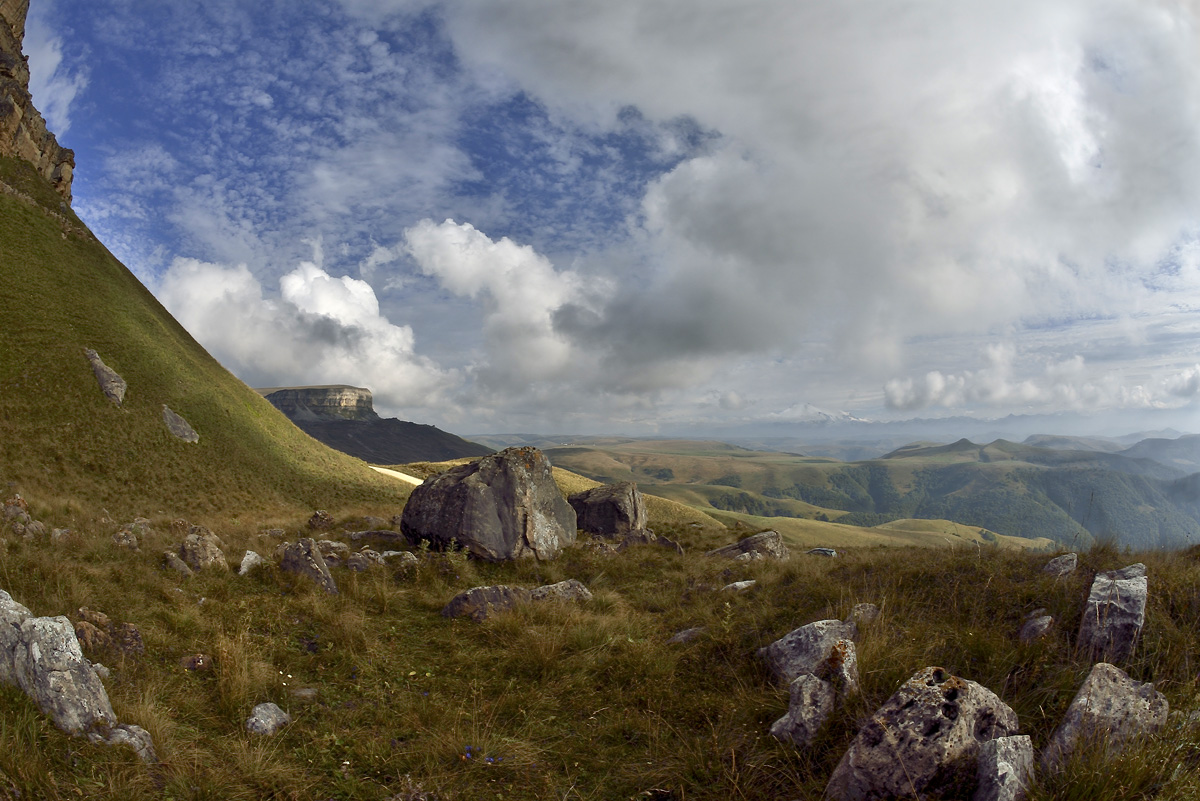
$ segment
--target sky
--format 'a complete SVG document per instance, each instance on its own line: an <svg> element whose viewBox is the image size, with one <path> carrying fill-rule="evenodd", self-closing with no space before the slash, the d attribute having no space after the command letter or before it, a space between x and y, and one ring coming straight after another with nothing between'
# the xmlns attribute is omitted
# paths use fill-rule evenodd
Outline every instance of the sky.
<svg viewBox="0 0 1200 801"><path fill-rule="evenodd" d="M645 434L786 425L829 415L877 420L1059 414L1103 417L1130 432L1159 419L1200 431L1200 3L1184 0L854 0L571 0L171 0L33 0L26 36L34 100L63 144L75 150L74 211L216 358L250 386L345 383L372 389L378 412L466 433L508 432Z"/></svg>

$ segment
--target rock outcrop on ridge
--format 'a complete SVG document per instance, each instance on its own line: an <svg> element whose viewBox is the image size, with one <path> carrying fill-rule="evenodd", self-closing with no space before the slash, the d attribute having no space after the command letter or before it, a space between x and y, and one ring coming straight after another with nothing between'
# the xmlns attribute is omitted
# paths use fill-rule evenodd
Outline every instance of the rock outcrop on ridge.
<svg viewBox="0 0 1200 801"><path fill-rule="evenodd" d="M0 16L5 24L0 24L0 155L15 156L28 162L51 183L66 203L71 202L74 155L72 150L61 147L53 133L48 130L44 118L34 106L29 89L30 76L27 58L23 55L22 47L29 0L0 0Z"/></svg>

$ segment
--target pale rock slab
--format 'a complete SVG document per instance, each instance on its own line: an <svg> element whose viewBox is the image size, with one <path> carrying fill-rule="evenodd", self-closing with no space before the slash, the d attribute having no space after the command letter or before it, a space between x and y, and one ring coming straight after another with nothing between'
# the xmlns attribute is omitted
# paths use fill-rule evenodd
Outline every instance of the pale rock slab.
<svg viewBox="0 0 1200 801"><path fill-rule="evenodd" d="M1111 664L1099 663L1094 666L1078 692L1042 754L1042 769L1053 772L1061 767L1082 743L1100 744L1111 753L1119 752L1126 742L1139 735L1152 733L1160 729L1168 719L1169 705L1165 697L1155 689L1153 684L1134 681L1125 673Z"/></svg>
<svg viewBox="0 0 1200 801"><path fill-rule="evenodd" d="M1104 662L1121 662L1128 658L1135 646L1145 621L1145 612L1148 590L1145 564L1137 563L1122 569L1100 573L1095 576L1086 604L1079 631L1077 648L1093 661Z"/></svg>
<svg viewBox="0 0 1200 801"><path fill-rule="evenodd" d="M758 656L763 659L776 677L789 683L799 676L809 673L817 674L822 664L830 657L835 645L841 640L850 640L858 636L856 623L833 620L821 620L799 627L778 640L758 650Z"/></svg>
<svg viewBox="0 0 1200 801"><path fill-rule="evenodd" d="M1033 777L1034 763L1034 752L1031 739L1023 734L998 738L981 743L977 768L978 785L971 801L1021 801L1026 797L1028 787Z"/></svg>

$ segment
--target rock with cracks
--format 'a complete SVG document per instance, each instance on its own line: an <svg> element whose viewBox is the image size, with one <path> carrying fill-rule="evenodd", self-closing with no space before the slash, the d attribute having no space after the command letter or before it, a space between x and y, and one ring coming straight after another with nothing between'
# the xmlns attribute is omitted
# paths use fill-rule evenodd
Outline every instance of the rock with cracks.
<svg viewBox="0 0 1200 801"><path fill-rule="evenodd" d="M789 687L790 701L787 714L775 722L770 729L770 734L777 739L803 747L811 743L833 712L836 694L833 685L812 674L805 674L794 679Z"/></svg>
<svg viewBox="0 0 1200 801"><path fill-rule="evenodd" d="M577 527L586 532L611 537L620 537L646 528L647 514L643 497L635 482L620 482L592 488L569 496L568 501L577 515Z"/></svg>
<svg viewBox="0 0 1200 801"><path fill-rule="evenodd" d="M1079 631L1077 646L1090 660L1102 662L1122 662L1132 653L1144 624L1147 598L1147 582L1145 565L1138 563L1122 569L1096 574L1086 604Z"/></svg>
<svg viewBox="0 0 1200 801"><path fill-rule="evenodd" d="M865 724L835 769L826 790L826 797L839 801L935 795L959 779L965 769L973 771L982 743L1017 733L1017 715L991 691L974 682L950 675L943 668L927 667L908 680Z"/></svg>
<svg viewBox="0 0 1200 801"><path fill-rule="evenodd" d="M140 727L118 723L96 668L83 655L71 623L66 617L34 617L27 608L13 600L7 592L0 591L0 682L20 688L59 729L70 734L86 736L91 741L132 747L144 761L153 762L156 758L150 736Z"/></svg>
<svg viewBox="0 0 1200 801"><path fill-rule="evenodd" d="M732 558L737 558L746 554L758 554L758 558L772 558L782 560L789 559L790 553L779 533L774 531L766 531L743 539L738 542L710 551L705 555Z"/></svg>
<svg viewBox="0 0 1200 801"><path fill-rule="evenodd" d="M810 673L817 674L822 670L822 664L832 656L835 645L841 640L851 640L857 636L857 627L853 621L822 620L799 627L773 643L759 649L758 654L776 677L789 683L799 676Z"/></svg>
<svg viewBox="0 0 1200 801"><path fill-rule="evenodd" d="M122 377L104 363L96 351L89 348L84 351L90 363L99 386L104 395L120 407L127 389L127 383Z"/></svg>
<svg viewBox="0 0 1200 801"><path fill-rule="evenodd" d="M280 568L287 572L308 578L317 584L329 594L338 594L339 591L319 548L312 538L302 538L296 543L286 544L280 547Z"/></svg>
<svg viewBox="0 0 1200 801"><path fill-rule="evenodd" d="M1020 801L1026 797L1028 787L1033 776L1034 752L1030 737L1023 735L996 738L981 744L977 765L977 787L971 801Z"/></svg>
<svg viewBox="0 0 1200 801"><path fill-rule="evenodd" d="M553 479L550 463L541 451L531 447L511 448L429 478L413 491L404 509L401 521L402 532L414 543L426 540L436 547L445 548L455 542L475 556L492 562L527 557L554 559L563 547L574 543L576 535L576 513L560 493Z"/></svg>
<svg viewBox="0 0 1200 801"><path fill-rule="evenodd" d="M1104 747L1110 755L1118 752L1132 737L1155 732L1166 723L1169 711L1168 701L1152 684L1135 681L1117 667L1106 663L1097 663L1078 692L1042 754L1042 768L1048 771L1058 770L1083 743Z"/></svg>

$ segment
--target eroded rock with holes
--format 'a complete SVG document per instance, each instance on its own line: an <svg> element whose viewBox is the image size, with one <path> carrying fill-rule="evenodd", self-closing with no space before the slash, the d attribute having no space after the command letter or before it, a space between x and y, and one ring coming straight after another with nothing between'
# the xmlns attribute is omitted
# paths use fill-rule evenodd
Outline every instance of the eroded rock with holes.
<svg viewBox="0 0 1200 801"><path fill-rule="evenodd" d="M1020 801L1026 797L1029 785L1033 777L1034 751L1030 738L1024 734L992 739L981 744L977 764L977 787L971 801Z"/></svg>
<svg viewBox="0 0 1200 801"><path fill-rule="evenodd" d="M789 683L799 676L810 673L816 674L830 656L835 645L841 640L853 640L857 635L857 626L853 621L821 620L799 627L778 640L758 650L758 656L764 660L773 674L778 678Z"/></svg>
<svg viewBox="0 0 1200 801"><path fill-rule="evenodd" d="M577 527L585 532L611 537L620 537L645 529L647 522L647 514L644 499L636 484L628 481L595 487L569 496L568 501L577 515Z"/></svg>
<svg viewBox="0 0 1200 801"><path fill-rule="evenodd" d="M302 538L296 543L281 545L279 551L281 569L287 572L306 577L317 584L329 594L338 594L338 588L322 555L320 550L312 538Z"/></svg>
<svg viewBox="0 0 1200 801"><path fill-rule="evenodd" d="M1095 576L1086 604L1079 631L1077 646L1090 660L1102 662L1122 662L1132 653L1144 624L1148 589L1145 564L1137 563L1122 569L1100 573Z"/></svg>
<svg viewBox="0 0 1200 801"><path fill-rule="evenodd" d="M864 725L832 773L825 795L839 801L934 795L960 779L959 774L968 767L973 774L981 743L1018 732L1017 715L991 691L974 682L953 676L940 667L928 667L911 677Z"/></svg>
<svg viewBox="0 0 1200 801"><path fill-rule="evenodd" d="M1057 557L1051 560L1044 566L1042 571L1055 577L1062 577L1070 574L1076 570L1078 563L1078 558L1076 553L1068 553Z"/></svg>
<svg viewBox="0 0 1200 801"><path fill-rule="evenodd" d="M1106 662L1095 664L1042 753L1042 768L1048 771L1057 770L1083 744L1106 748L1110 754L1116 754L1132 738L1157 731L1167 722L1169 705L1165 697L1155 689L1153 684L1134 681L1120 669Z"/></svg>
<svg viewBox="0 0 1200 801"><path fill-rule="evenodd" d="M537 448L522 447L508 449L431 477L414 489L403 511L400 530L414 543L426 540L439 549L456 543L476 557L492 561L502 561L520 558L553 559L576 538L576 513L558 491L549 460Z"/></svg>
<svg viewBox="0 0 1200 801"><path fill-rule="evenodd" d="M191 570L198 571L212 568L222 570L229 570L228 562L222 550L223 544L219 537L204 526L191 526L189 533L181 544L179 550L179 556Z"/></svg>
<svg viewBox="0 0 1200 801"><path fill-rule="evenodd" d="M530 591L524 588L505 585L492 585L472 588L458 594L446 604L441 613L445 617L455 617L468 616L478 622L497 613L510 610L520 603L528 602L530 598Z"/></svg>
<svg viewBox="0 0 1200 801"><path fill-rule="evenodd" d="M744 554L758 554L762 557L784 560L789 558L790 552L777 531L766 531L744 538L738 542L709 551L706 555L719 557L736 558Z"/></svg>

